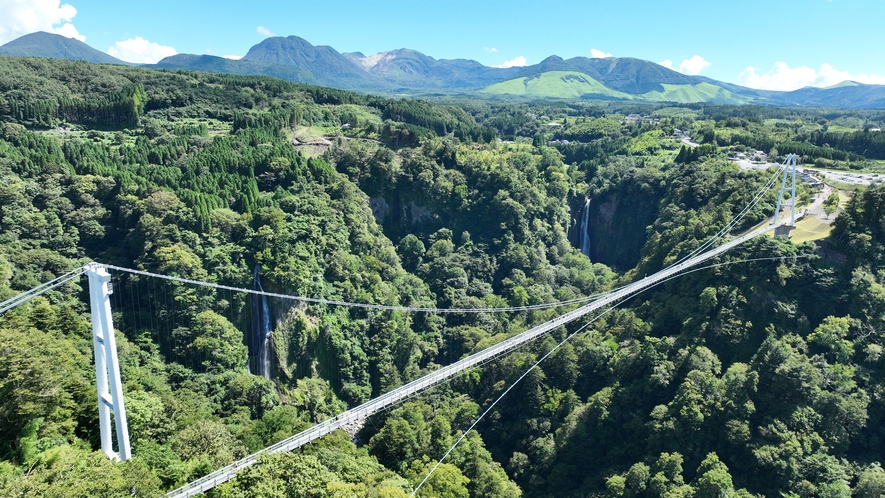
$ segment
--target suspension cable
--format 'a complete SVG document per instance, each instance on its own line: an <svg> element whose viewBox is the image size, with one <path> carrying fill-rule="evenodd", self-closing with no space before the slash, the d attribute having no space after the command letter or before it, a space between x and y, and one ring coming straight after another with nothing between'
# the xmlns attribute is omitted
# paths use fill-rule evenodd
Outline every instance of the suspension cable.
<svg viewBox="0 0 885 498"><path fill-rule="evenodd" d="M665 269L679 264L701 253L710 247L718 240L725 236L728 232L738 224L742 219L764 196L775 183L780 173L780 168L778 168L765 184L756 192L750 203L746 206L727 224L715 235L690 253L684 256L677 261L666 267Z"/></svg>
<svg viewBox="0 0 885 498"><path fill-rule="evenodd" d="M115 270L143 276L152 277L188 284L283 299L319 304L371 309L416 312L443 313L492 313L540 310L582 303L603 297L619 289L620 287L611 290L573 299L540 304L512 307L484 308L455 308L415 307L352 302L290 295L236 287L159 274L141 270L136 270L119 266L95 263L100 266Z"/></svg>
<svg viewBox="0 0 885 498"><path fill-rule="evenodd" d="M695 268L673 275L637 292L612 305L592 318L576 330L567 336L532 365L489 405L486 409L455 442L437 462L410 495L410 498L414 497L419 490L443 462L489 412L524 378L542 362L575 336L596 321L633 297L673 279L698 271L729 265L750 262L772 260L796 259L809 257L813 255L796 255L791 256L755 258L714 264L699 268Z"/></svg>
<svg viewBox="0 0 885 498"><path fill-rule="evenodd" d="M27 291L21 293L0 303L0 314L8 310L22 304L55 288L65 284L79 277L86 271L86 267L80 267L56 278Z"/></svg>

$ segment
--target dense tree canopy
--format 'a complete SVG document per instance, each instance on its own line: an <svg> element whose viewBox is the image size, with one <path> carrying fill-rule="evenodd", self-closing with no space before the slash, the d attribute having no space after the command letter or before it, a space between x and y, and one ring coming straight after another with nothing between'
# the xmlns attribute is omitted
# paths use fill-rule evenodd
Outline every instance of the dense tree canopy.
<svg viewBox="0 0 885 498"><path fill-rule="evenodd" d="M749 107L647 105L615 103L441 103L388 99L259 78L0 57L0 301L92 261L240 288L252 287L256 267L264 289L279 294L401 306L477 308L535 305L589 296L656 271L696 249L746 206L771 173L739 170L724 154L752 150L799 152L804 162L852 169L880 157L873 127L882 115ZM455 449L421 490L421 496L878 496L885 487L883 373L885 187L875 186L854 193L836 219L831 237L815 244L760 237L719 259L724 264L667 282L590 324L524 378ZM112 303L135 459L118 465L100 455L90 328L84 283L64 285L0 316L0 490L4 496L156 496L442 366L558 315L566 306L518 312L438 314L344 308L271 297L272 380L250 373L252 302L245 294L114 271ZM333 434L296 453L270 455L215 492L217 496L406 496L495 398L579 324L565 327L354 428ZM747 230L771 216L774 194L767 195L736 229ZM671 135L678 127L705 143L694 149ZM583 229L592 238L589 258L576 248ZM637 111L648 118L635 123L624 116Z"/></svg>

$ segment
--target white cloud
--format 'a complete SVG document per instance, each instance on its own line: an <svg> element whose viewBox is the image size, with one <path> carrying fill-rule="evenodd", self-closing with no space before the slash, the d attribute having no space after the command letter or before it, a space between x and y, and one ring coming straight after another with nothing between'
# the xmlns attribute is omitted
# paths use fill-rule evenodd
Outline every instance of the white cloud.
<svg viewBox="0 0 885 498"><path fill-rule="evenodd" d="M107 52L110 55L127 62L153 64L166 57L174 55L178 53L173 47L160 45L149 41L140 37L115 42L115 45L109 48Z"/></svg>
<svg viewBox="0 0 885 498"><path fill-rule="evenodd" d="M607 53L601 50L599 50L595 48L591 48L590 52L591 56L591 58L605 58L612 57L612 53Z"/></svg>
<svg viewBox="0 0 885 498"><path fill-rule="evenodd" d="M760 73L752 66L748 67L738 75L738 80L740 84L753 88L759 89L789 91L809 86L816 87L828 87L849 80L867 84L885 84L885 76L867 75L852 75L846 71L840 71L829 64L823 63L818 70L804 66L790 68L785 62L777 62L767 73Z"/></svg>
<svg viewBox="0 0 885 498"><path fill-rule="evenodd" d="M698 75L704 69L710 66L712 64L698 55L694 55L694 56L681 62L678 70L684 74L693 75Z"/></svg>
<svg viewBox="0 0 885 498"><path fill-rule="evenodd" d="M223 55L222 57L226 59L234 60L238 60L242 58L244 56L240 55Z"/></svg>
<svg viewBox="0 0 885 498"><path fill-rule="evenodd" d="M4 44L21 36L39 31L45 31L80 40L85 42L86 37L80 34L70 21L76 16L77 10L69 4L61 4L61 0L1 0L0 5L0 44Z"/></svg>
<svg viewBox="0 0 885 498"><path fill-rule="evenodd" d="M497 53L498 51L498 49L494 47L483 47L483 48L486 52L493 53Z"/></svg>
<svg viewBox="0 0 885 498"><path fill-rule="evenodd" d="M658 63L660 65L669 69L678 71L688 75L697 75L704 69L712 64L699 55L694 55L692 58L683 60L679 65L680 66L674 68L673 61L669 59L666 59Z"/></svg>
<svg viewBox="0 0 885 498"><path fill-rule="evenodd" d="M523 56L519 56L511 60L507 61L501 64L492 67L500 68L521 67L526 66L527 62L526 58Z"/></svg>
<svg viewBox="0 0 885 498"><path fill-rule="evenodd" d="M66 23L61 26L53 29L53 33L63 36L76 39L82 42L87 38L79 33L74 25L70 23Z"/></svg>
<svg viewBox="0 0 885 498"><path fill-rule="evenodd" d="M259 26L255 29L258 33L267 37L273 37L277 35L267 28L263 26Z"/></svg>

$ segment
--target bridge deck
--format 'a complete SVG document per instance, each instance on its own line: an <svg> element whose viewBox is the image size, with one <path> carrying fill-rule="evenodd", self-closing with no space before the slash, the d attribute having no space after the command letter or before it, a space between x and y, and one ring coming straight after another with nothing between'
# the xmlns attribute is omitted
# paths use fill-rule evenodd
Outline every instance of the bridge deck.
<svg viewBox="0 0 885 498"><path fill-rule="evenodd" d="M603 297L490 347L433 372L318 424L302 432L270 446L168 493L167 497L181 498L188 497L207 491L234 478L239 471L255 463L264 454L291 451L347 425L361 421L369 416L456 375L463 370L483 364L559 327L604 307L632 296L658 283L719 255L744 242L777 228L779 223L741 236L720 246L626 286Z"/></svg>

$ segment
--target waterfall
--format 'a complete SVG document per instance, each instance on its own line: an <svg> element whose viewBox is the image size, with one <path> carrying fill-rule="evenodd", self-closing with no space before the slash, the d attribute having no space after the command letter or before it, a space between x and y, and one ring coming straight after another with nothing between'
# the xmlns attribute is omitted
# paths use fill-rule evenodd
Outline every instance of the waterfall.
<svg viewBox="0 0 885 498"><path fill-rule="evenodd" d="M589 223L590 199L587 198L581 213L581 220L579 228L579 246L582 253L586 256L590 257L590 242Z"/></svg>
<svg viewBox="0 0 885 498"><path fill-rule="evenodd" d="M252 332L249 339L249 350L250 354L249 369L250 373L271 379L271 371L272 349L273 348L271 318L267 296L252 294ZM253 289L264 292L260 277L260 265L257 264L254 269L253 280Z"/></svg>

